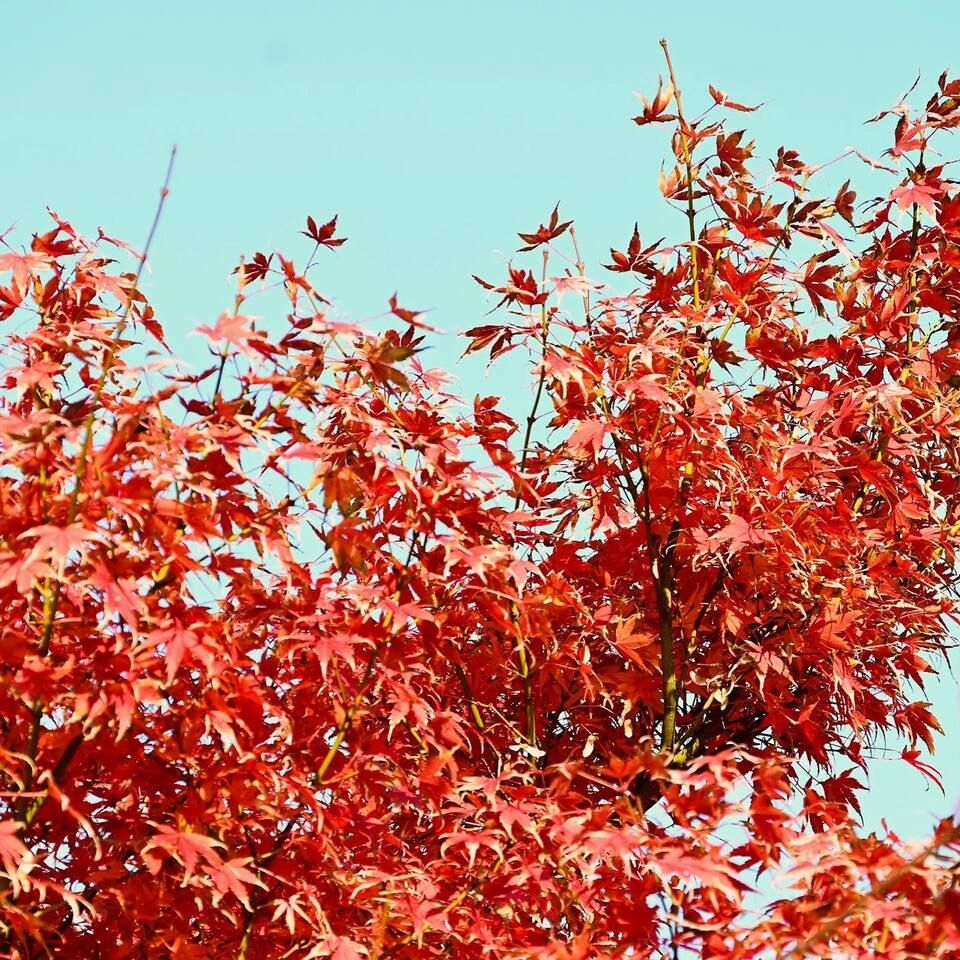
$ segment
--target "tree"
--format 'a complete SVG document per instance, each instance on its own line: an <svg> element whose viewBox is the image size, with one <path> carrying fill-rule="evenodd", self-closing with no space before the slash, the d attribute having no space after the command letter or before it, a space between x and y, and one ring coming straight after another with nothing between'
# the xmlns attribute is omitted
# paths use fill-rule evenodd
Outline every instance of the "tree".
<svg viewBox="0 0 960 960"><path fill-rule="evenodd" d="M598 957L960 956L959 831L948 818L922 846L858 828L858 776L881 737L900 737L904 761L937 780L923 753L939 726L921 689L949 646L960 517L960 193L932 144L960 122L960 82L944 77L918 114L898 103L893 145L874 167L897 185L859 208L849 182L824 197L812 189L820 170L781 148L764 183L750 173L754 145L723 118L752 110L710 87L711 108L690 119L667 54L668 78L635 121L672 129L661 192L686 214L688 233L673 243L643 243L638 229L608 259L620 291L587 278L573 225L554 214L521 241L528 258L502 281L479 280L504 312L468 333L468 352L530 352L533 395L529 417L518 423L494 396L463 405L418 357L428 332L421 314L390 299L389 329L374 334L338 319L310 280L317 258L343 242L335 221L306 224L313 251L305 264L262 252L239 264L234 306L200 331L215 359L198 373L175 359L139 286L146 257L103 234L89 242L65 221L0 255L6 373L0 415L0 593L6 613L0 633L0 888L5 956L233 958ZM286 305L266 324L249 314L255 297L271 312L278 296Z"/></svg>

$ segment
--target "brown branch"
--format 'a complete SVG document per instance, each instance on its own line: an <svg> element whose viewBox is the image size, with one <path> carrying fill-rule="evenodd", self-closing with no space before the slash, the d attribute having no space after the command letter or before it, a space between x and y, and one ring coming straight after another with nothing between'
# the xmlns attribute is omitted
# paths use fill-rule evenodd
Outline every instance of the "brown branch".
<svg viewBox="0 0 960 960"><path fill-rule="evenodd" d="M616 454L636 511L643 519L647 537L647 554L655 594L661 655L662 693L664 703L660 745L662 750L671 752L674 747L678 698L677 674L673 649L672 601L668 563L659 547L659 540L653 532L652 528L646 470L641 462L639 466L644 490L643 498L634 480L620 437L614 432L612 436ZM601 397L601 407L612 425L612 413L605 397Z"/></svg>
<svg viewBox="0 0 960 960"><path fill-rule="evenodd" d="M526 737L531 748L537 749L537 731L530 661L524 637L519 624L519 606L514 602L511 606L511 613L515 628L519 671L523 687L527 728ZM540 332L541 354L541 368L530 413L527 418L521 458L518 473L522 474L526 466L533 429L546 381L546 368L545 364L549 330L549 316L545 300L541 307L541 328ZM543 256L541 287L545 287L549 251L545 248ZM517 509L520 503L522 491L521 485L522 481L519 477L513 510Z"/></svg>
<svg viewBox="0 0 960 960"><path fill-rule="evenodd" d="M485 731L486 727L479 709L479 705L474 696L465 671L462 665L458 662L453 662L454 669L469 704L472 719L477 728L481 733Z"/></svg>
<svg viewBox="0 0 960 960"><path fill-rule="evenodd" d="M700 280L696 225L696 214L694 204L694 185L692 159L687 132L688 128L683 112L681 91L676 77L666 38L659 41L664 53L676 104L679 135L686 173L687 187L687 215L689 232L693 303L695 310L699 311L701 305L700 290Z"/></svg>
<svg viewBox="0 0 960 960"><path fill-rule="evenodd" d="M105 354L101 371L93 392L91 407L85 421L83 435L74 473L74 486L70 497L65 525L69 526L77 520L80 494L84 482L96 417L108 378L119 349L121 336L128 322L133 305L133 295L139 285L168 194L176 153L175 145L171 151L164 180L154 215L126 303L114 332L114 338ZM44 659L49 651L62 593L62 583L59 579L54 585L48 578L44 587L43 617L39 643L39 656ZM23 793L30 793L36 777L36 759L39 748L39 739L45 708L39 697L31 708L32 719L26 756Z"/></svg>

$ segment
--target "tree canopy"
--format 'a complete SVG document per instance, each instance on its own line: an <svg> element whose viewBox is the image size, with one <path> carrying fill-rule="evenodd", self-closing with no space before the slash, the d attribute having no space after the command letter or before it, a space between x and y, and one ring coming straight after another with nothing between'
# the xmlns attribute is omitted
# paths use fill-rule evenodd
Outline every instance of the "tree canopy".
<svg viewBox="0 0 960 960"><path fill-rule="evenodd" d="M875 118L892 126L892 146L877 160L852 152L817 167L784 148L757 174L752 141L729 122L754 109L711 87L699 115L686 110L666 46L668 74L635 121L671 131L659 190L687 221L679 236L651 242L634 227L590 276L572 224L556 209L528 233L504 277L479 279L495 311L467 333L466 351L529 357L530 415L517 421L496 396L460 401L445 372L422 365L426 317L392 298L378 333L343 320L313 284L343 240L336 220L307 222L305 258L258 251L237 266L235 302L199 334L212 359L199 368L177 359L140 287L147 254L104 234L86 239L61 217L21 248L7 235L0 258L3 375L0 415L0 936L6 956L233 958L644 958L956 957L960 954L959 829L948 817L920 844L858 826L860 778L876 744L898 742L903 760L937 782L928 754L938 724L922 688L950 645L960 521L960 191L941 152L960 117L960 82L944 76L918 111L901 104ZM865 204L850 185L818 190L836 170L865 162L889 185Z"/></svg>

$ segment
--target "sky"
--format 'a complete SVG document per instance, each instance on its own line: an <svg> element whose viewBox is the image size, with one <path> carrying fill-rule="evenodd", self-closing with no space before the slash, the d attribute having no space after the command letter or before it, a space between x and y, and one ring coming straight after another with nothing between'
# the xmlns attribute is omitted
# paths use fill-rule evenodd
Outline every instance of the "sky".
<svg viewBox="0 0 960 960"><path fill-rule="evenodd" d="M253 3L249 0L168 0L164 4L47 0L4 9L5 120L1 152L0 230L17 223L11 241L45 228L48 205L88 235L100 228L139 247L147 231L172 144L179 146L170 195L155 243L145 288L175 344L197 351L188 334L232 303L231 270L242 254L279 249L303 260L311 246L299 233L307 215L327 219L337 212L348 243L324 259L314 281L342 313L359 322L382 313L395 290L404 306L429 310L429 322L441 329L427 365L452 367L463 347L454 335L480 323L490 305L470 274L499 278L522 230L534 230L559 200L564 218L575 217L588 275L599 279L609 246L623 247L636 221L648 243L685 228L657 191L657 176L667 144L663 131L630 123L640 107L632 92L653 93L664 69L659 39L668 38L689 113L705 101L708 82L739 100L766 106L746 119L764 157L789 144L811 164L831 159L853 143L875 156L888 144L888 131L862 122L895 102L920 73L922 90L930 89L957 51L960 4L930 1L907 5L897 0L810 0L802 6L744 0L737 3L491 0L476 4L434 0ZM921 835L934 816L954 809L960 796L960 751L940 749L937 760L946 782L946 798L897 761L875 762L863 810L870 826L883 817L904 836ZM460 366L460 393L507 393L517 386L472 365ZM947 730L960 725L957 685L948 677L929 691ZM853 160L836 175L870 178Z"/></svg>

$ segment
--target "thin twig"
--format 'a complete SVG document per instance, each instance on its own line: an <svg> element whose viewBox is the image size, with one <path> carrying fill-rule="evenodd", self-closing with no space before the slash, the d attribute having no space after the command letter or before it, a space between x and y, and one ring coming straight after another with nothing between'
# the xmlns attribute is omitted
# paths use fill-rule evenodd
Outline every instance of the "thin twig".
<svg viewBox="0 0 960 960"><path fill-rule="evenodd" d="M691 154L687 132L688 128L683 112L681 91L676 77L666 38L659 41L663 50L676 104L679 134L686 174L687 188L687 213L690 247L690 257L692 277L692 294L694 307L698 312L701 304L700 293L700 282L696 224L696 214L694 202L694 184Z"/></svg>
<svg viewBox="0 0 960 960"><path fill-rule="evenodd" d="M114 338L104 357L101 372L93 392L91 407L85 422L83 436L74 473L74 485L69 502L65 526L71 526L78 516L80 493L84 483L95 423L101 399L120 345L120 339L129 319L133 304L133 294L138 288L157 229L169 190L177 149L175 145L171 151L164 180L154 215L125 306L114 332ZM43 617L39 643L39 656L44 659L49 651L62 592L62 581L58 580L54 585L48 577L43 589L44 599ZM39 746L39 736L44 713L43 701L38 698L31 709L32 716L27 755L29 762L25 762L24 793L30 792L35 781L36 771L35 762ZM21 816L27 808L21 806Z"/></svg>

